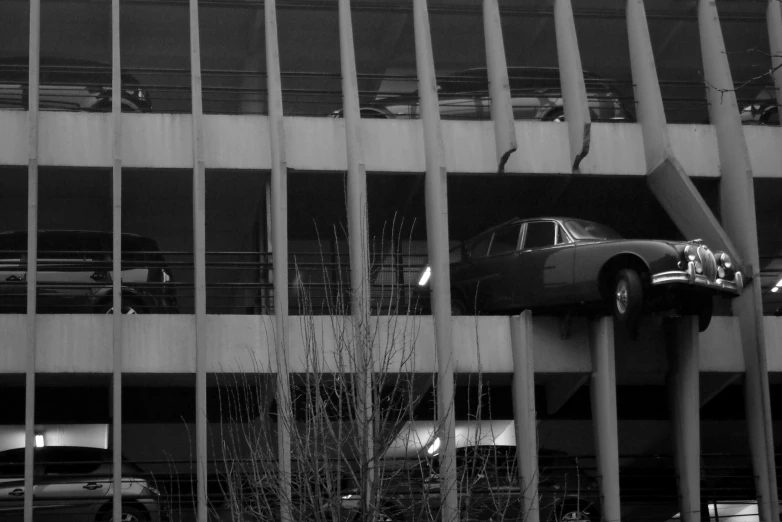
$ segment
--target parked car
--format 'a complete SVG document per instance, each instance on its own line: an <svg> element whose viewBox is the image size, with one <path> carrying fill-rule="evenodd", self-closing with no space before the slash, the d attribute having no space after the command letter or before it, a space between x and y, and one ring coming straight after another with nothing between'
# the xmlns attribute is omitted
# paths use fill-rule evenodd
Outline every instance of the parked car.
<svg viewBox="0 0 782 522"><path fill-rule="evenodd" d="M480 445L456 448L457 468L456 472L462 520L525 520L526 516L521 503L521 488L519 484L516 446ZM599 490L597 482L579 468L577 460L560 451L541 449L538 456L539 476L538 494L539 500L539 519L543 522L598 522L601 518L599 512ZM379 509L379 520L390 522L438 519L437 514L441 506L439 460L437 454L418 457L423 461L409 464L407 473L399 473L388 479L380 479L384 498ZM341 520L356 520L350 515L358 511L361 498L354 490L342 496Z"/></svg>
<svg viewBox="0 0 782 522"><path fill-rule="evenodd" d="M58 58L42 56L40 60L39 86L39 108L44 109L83 110L111 111L112 87L112 72L111 65L93 61ZM28 99L29 64L27 56L0 59L0 108L28 108ZM147 111L151 109L149 95L136 78L123 71L121 77L122 90L121 106L123 111L132 112Z"/></svg>
<svg viewBox="0 0 782 522"><path fill-rule="evenodd" d="M564 121L564 109L558 67L509 67L508 72L514 118L523 120ZM438 94L441 119L487 120L491 118L488 78L486 68L474 68L439 79ZM622 102L614 88L608 81L588 72L584 72L588 99L592 121L633 121L632 115ZM383 98L361 107L362 118L419 118L420 114L418 92ZM336 117L342 117L342 110L332 113Z"/></svg>
<svg viewBox="0 0 782 522"><path fill-rule="evenodd" d="M38 271L37 310L41 313L113 313L112 280L112 234L104 232L55 230L38 232ZM149 313L177 313L177 304L173 279L155 241L146 237L127 233L122 235L122 314ZM0 232L0 311L7 313L26 313L27 262L27 231Z"/></svg>
<svg viewBox="0 0 782 522"><path fill-rule="evenodd" d="M33 489L33 517L37 521L109 522L112 518L113 481L112 476L112 450L71 446L49 446L34 449ZM160 520L159 492L150 482L148 476L136 465L127 461L122 462L122 521L127 522L156 522ZM24 447L0 452L0 519L9 522L21 522L23 518L24 490Z"/></svg>
<svg viewBox="0 0 782 522"><path fill-rule="evenodd" d="M491 229L462 244L450 269L452 313L507 313L527 309L540 310L585 307L611 311L617 321L635 326L642 311L677 311L684 314L698 315L701 331L708 326L712 313L712 296L738 296L743 288L743 275L726 253L713 251L700 240L680 241L625 239L608 227L589 221L567 218L536 218L524 220L515 219ZM427 266L419 282L421 289L428 289L430 270Z"/></svg>

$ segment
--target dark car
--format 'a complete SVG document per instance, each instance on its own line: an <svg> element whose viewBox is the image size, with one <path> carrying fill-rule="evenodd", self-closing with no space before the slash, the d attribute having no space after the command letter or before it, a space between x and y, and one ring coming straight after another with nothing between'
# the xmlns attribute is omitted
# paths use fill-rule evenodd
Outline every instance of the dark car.
<svg viewBox="0 0 782 522"><path fill-rule="evenodd" d="M38 269L37 310L41 313L112 313L112 233L92 231L55 231L38 232ZM126 232L122 237L122 312L126 314L147 313L177 313L177 305L173 280L155 240ZM0 232L0 311L7 313L26 313L27 231Z"/></svg>
<svg viewBox="0 0 782 522"><path fill-rule="evenodd" d="M509 67L508 71L514 119L524 120L564 121L564 109L558 68L548 67ZM491 118L488 77L486 68L477 68L464 71L442 78L438 82L438 94L441 119L487 120ZM633 117L623 104L615 89L608 81L588 72L584 72L588 101L592 121L633 121ZM361 107L361 117L366 118L420 118L419 99L417 92L404 95L387 97ZM333 115L340 118L343 112L337 111Z"/></svg>
<svg viewBox="0 0 782 522"><path fill-rule="evenodd" d="M480 445L456 448L457 467L456 476L461 515L461 520L497 520L522 521L527 518L521 503L522 492L519 482L516 446ZM599 493L597 483L580 468L577 460L561 451L541 449L538 456L539 477L538 492L540 522L596 522L600 520L599 507ZM394 522L406 520L437 520L441 502L440 495L439 457L427 455L419 457L420 461L408 465L408 470L380 480L384 498L378 510L381 520ZM352 516L358 509L361 497L354 492L342 496L342 520L355 520Z"/></svg>
<svg viewBox="0 0 782 522"><path fill-rule="evenodd" d="M35 449L33 476L33 517L37 521L109 522L112 518L113 483L112 478L112 450L70 446L49 446ZM157 522L160 518L159 492L152 485L147 474L132 462L122 461L122 520L128 522ZM0 452L0 519L7 522L21 522L23 518L24 490L24 447Z"/></svg>
<svg viewBox="0 0 782 522"><path fill-rule="evenodd" d="M111 111L112 89L112 72L111 65L93 61L47 57L40 57L39 88L39 108L45 109ZM0 108L28 108L28 83L29 66L27 57L0 58ZM121 73L121 109L127 112L138 112L151 110L151 105L148 93L140 84L136 78L126 72Z"/></svg>
<svg viewBox="0 0 782 522"><path fill-rule="evenodd" d="M618 321L635 325L642 311L675 311L699 316L701 331L708 326L712 313L713 295L738 296L743 288L743 276L726 253L713 251L700 241L677 241L625 239L608 227L585 220L566 218L537 218L525 220L515 219L487 231L461 245L450 268L452 313L508 313L525 309L542 310L581 306L611 311ZM420 287L428 287L428 266L418 283Z"/></svg>

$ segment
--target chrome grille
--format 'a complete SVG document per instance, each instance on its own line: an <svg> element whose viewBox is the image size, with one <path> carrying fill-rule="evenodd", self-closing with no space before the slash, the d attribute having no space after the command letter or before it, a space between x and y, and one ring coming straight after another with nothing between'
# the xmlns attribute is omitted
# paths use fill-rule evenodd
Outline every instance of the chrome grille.
<svg viewBox="0 0 782 522"><path fill-rule="evenodd" d="M707 277L709 281L714 281L716 279L717 271L717 266L715 257L712 251L710 251L706 246L701 246L698 248L698 252L703 268L703 275Z"/></svg>

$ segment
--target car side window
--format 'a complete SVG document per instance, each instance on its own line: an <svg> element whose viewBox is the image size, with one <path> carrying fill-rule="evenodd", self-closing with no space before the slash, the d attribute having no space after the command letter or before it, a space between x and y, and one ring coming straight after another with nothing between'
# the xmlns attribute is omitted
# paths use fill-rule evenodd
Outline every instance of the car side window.
<svg viewBox="0 0 782 522"><path fill-rule="evenodd" d="M521 226L520 224L514 224L500 229L495 232L493 241L491 247L490 255L498 255L516 251L518 247L519 234Z"/></svg>
<svg viewBox="0 0 782 522"><path fill-rule="evenodd" d="M470 251L470 258L479 258L484 257L488 254L488 250L490 245L493 234L487 234L476 241L473 245Z"/></svg>
<svg viewBox="0 0 782 522"><path fill-rule="evenodd" d="M524 249L529 249L549 247L556 244L557 236L557 226L555 222L542 221L538 222L532 222L527 224L527 229L524 244Z"/></svg>

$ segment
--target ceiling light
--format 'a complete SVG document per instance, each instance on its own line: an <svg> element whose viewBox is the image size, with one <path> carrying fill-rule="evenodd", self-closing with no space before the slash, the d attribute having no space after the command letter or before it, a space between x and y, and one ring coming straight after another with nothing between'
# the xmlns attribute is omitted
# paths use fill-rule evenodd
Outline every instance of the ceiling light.
<svg viewBox="0 0 782 522"><path fill-rule="evenodd" d="M44 438L44 434L35 434L35 447L38 448L43 448L45 444Z"/></svg>
<svg viewBox="0 0 782 522"><path fill-rule="evenodd" d="M428 455L434 455L439 449L441 441L440 443L440 437L437 437L432 443L427 450Z"/></svg>

